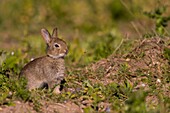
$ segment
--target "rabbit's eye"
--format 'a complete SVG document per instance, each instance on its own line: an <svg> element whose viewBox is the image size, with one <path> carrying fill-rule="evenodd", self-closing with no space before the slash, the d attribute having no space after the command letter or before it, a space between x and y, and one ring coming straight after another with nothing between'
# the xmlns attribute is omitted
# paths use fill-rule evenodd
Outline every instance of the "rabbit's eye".
<svg viewBox="0 0 170 113"><path fill-rule="evenodd" d="M59 44L54 44L54 45L57 49L59 46Z"/></svg>

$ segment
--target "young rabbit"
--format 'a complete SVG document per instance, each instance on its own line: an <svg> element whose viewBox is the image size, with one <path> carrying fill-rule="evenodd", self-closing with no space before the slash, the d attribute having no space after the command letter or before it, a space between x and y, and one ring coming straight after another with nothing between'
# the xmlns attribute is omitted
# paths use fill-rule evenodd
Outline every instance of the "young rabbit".
<svg viewBox="0 0 170 113"><path fill-rule="evenodd" d="M56 27L53 31L52 35L51 36L47 29L41 29L41 34L45 41L47 45L47 50L46 52L47 54L48 55L37 58L30 62L21 70L20 77L25 76L28 82L27 87L30 90L38 88L43 88L46 86L48 86L50 88L54 88L53 92L55 93L59 93L60 92L59 89L61 87L55 87L55 86L60 84L64 77L65 66L64 65L64 58L67 54L68 52L68 48L66 42L61 39L58 38L57 29Z"/></svg>

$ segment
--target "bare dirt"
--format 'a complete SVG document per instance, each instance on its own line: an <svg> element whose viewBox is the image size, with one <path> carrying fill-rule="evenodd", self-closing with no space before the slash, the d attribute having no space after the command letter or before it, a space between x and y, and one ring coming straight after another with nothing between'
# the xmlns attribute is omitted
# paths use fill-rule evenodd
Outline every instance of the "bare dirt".
<svg viewBox="0 0 170 113"><path fill-rule="evenodd" d="M36 112L45 113L80 113L84 112L80 109L80 107L75 104L70 102L64 103L58 103L43 101L40 102L42 105L41 109L38 111L35 110L33 104L28 102L15 101L13 106L2 106L0 109L0 113L38 113Z"/></svg>

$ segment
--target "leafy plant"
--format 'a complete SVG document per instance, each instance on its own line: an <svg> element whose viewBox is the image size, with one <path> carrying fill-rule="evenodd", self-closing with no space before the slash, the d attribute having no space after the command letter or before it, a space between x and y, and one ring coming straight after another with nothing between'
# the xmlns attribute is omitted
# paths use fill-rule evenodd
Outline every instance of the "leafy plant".
<svg viewBox="0 0 170 113"><path fill-rule="evenodd" d="M8 101L8 98L13 99L17 98L26 101L29 97L30 94L29 93L26 89L25 87L26 85L26 80L23 78L22 77L19 81L18 78L18 74L21 67L20 67L22 60L23 62L22 56L21 56L19 51L13 52L12 53L4 52L2 50L0 58L1 59L0 72L0 90L1 94L0 103L2 104L6 103L10 103L10 101Z"/></svg>
<svg viewBox="0 0 170 113"><path fill-rule="evenodd" d="M169 48L165 48L164 51L164 57L170 61L170 49Z"/></svg>
<svg viewBox="0 0 170 113"><path fill-rule="evenodd" d="M155 20L155 28L156 32L160 35L164 35L165 33L165 29L168 25L168 23L170 20L170 16L164 16L163 14L166 12L167 6L160 6L156 8L155 7L154 11L146 12L144 12L145 15L154 20Z"/></svg>
<svg viewBox="0 0 170 113"><path fill-rule="evenodd" d="M140 91L133 92L129 98L125 103L125 107L126 105L125 109L126 113L145 113L146 111L145 99L147 95L147 92L142 91L138 90Z"/></svg>

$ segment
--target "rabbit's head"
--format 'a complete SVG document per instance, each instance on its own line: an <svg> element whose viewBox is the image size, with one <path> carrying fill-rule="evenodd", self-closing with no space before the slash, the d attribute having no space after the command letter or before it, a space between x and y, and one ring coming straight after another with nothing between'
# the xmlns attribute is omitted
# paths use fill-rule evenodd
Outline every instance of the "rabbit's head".
<svg viewBox="0 0 170 113"><path fill-rule="evenodd" d="M61 39L58 38L57 28L55 28L54 27L53 32L51 36L49 32L47 31L49 30L43 29L41 29L41 34L45 41L46 41L47 47L47 55L53 58L63 58L67 55L68 51L68 48L66 42Z"/></svg>

